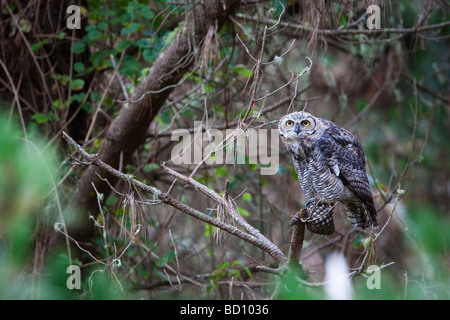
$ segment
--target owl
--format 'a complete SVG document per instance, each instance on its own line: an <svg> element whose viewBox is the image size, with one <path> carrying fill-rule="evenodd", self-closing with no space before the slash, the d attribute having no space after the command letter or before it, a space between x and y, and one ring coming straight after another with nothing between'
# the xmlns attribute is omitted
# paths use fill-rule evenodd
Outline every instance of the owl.
<svg viewBox="0 0 450 320"><path fill-rule="evenodd" d="M353 226L362 231L369 231L373 227L377 227L376 211L366 170L366 161L363 149L355 137L348 131L325 119L315 117L304 111L287 114L279 122L280 136L288 151L292 156L293 163L302 189L306 197L306 216L301 217L310 231L318 234L329 235L334 232L333 209L338 202L342 203Z"/></svg>

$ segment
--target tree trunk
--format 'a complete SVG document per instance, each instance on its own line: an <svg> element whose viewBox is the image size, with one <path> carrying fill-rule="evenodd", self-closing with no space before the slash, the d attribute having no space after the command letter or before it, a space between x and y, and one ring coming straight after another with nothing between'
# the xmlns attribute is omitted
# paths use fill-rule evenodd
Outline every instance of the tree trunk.
<svg viewBox="0 0 450 320"><path fill-rule="evenodd" d="M164 102L174 87L194 64L195 60L193 49L200 46L210 27L221 28L228 18L239 6L239 0L206 0L196 5L195 12L187 12L187 21L175 39L160 55L152 67L146 79L131 98L128 106L123 108L120 115L115 119L108 130L98 153L100 159L114 168L118 167L121 154L123 154L123 165L128 163L134 151L144 142L147 130L151 122L158 113ZM66 209L66 216L75 216L77 223L77 236L79 240L88 239L93 229L93 223L88 218L88 213L92 214L98 211L98 205L95 193L91 184L92 181L99 192L104 194L105 199L111 190L107 184L99 179L96 173L100 170L91 164L87 169L79 181L77 188L69 205ZM100 173L112 184L117 180L113 177Z"/></svg>

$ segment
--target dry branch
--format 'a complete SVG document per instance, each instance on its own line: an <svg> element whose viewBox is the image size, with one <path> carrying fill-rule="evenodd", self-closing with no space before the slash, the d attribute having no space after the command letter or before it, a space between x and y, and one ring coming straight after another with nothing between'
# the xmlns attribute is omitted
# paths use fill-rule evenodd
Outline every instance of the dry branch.
<svg viewBox="0 0 450 320"><path fill-rule="evenodd" d="M241 14L237 16L237 18L249 21L252 21L265 24L273 24L277 23L281 27L285 27L297 31L302 31L310 33L314 33L318 35L329 36L354 35L363 34L371 35L380 34L412 34L419 33L431 30L441 29L450 25L450 21L448 21L432 25L419 26L408 28L393 28L371 29L373 30L365 29L316 29L312 27L305 26L300 24L288 22L280 22L274 19L269 19Z"/></svg>
<svg viewBox="0 0 450 320"><path fill-rule="evenodd" d="M170 174L179 179L186 182L192 186L199 190L207 196L223 206L227 211L231 218L241 226L252 236L259 240L261 245L261 248L272 256L276 261L281 262L286 260L286 258L280 249L269 240L258 230L246 222L244 218L231 206L215 191L200 183L194 179L181 174L163 165L164 170L165 170Z"/></svg>
<svg viewBox="0 0 450 320"><path fill-rule="evenodd" d="M133 178L129 175L120 172L104 162L95 154L89 154L84 149L65 133L63 133L63 138L81 154L82 157L111 176L131 184L136 187L157 197L164 203L174 207L182 212L202 221L206 222L239 238L255 246L260 248L272 256L278 262L285 262L286 258L279 248L264 236L256 229L251 226L236 212L232 212L232 218L240 225L245 228L247 232L243 231L232 225L221 221L182 203L174 198L171 194L162 192L161 190L143 183ZM168 172L180 179L189 183L194 186L213 199L220 203L224 200L214 191L208 188L202 184L165 167Z"/></svg>

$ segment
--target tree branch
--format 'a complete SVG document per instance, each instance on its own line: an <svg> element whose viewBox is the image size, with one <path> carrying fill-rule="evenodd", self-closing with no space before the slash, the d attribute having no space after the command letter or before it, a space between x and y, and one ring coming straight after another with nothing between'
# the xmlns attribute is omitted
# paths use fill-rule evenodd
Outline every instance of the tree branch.
<svg viewBox="0 0 450 320"><path fill-rule="evenodd" d="M122 154L123 156L123 165L127 164L135 150L145 141L146 133L151 122L157 114L172 90L180 81L186 73L195 63L195 55L194 48L200 45L211 26L219 29L227 21L228 15L232 14L239 6L239 0L226 0L220 1L206 0L194 8L196 18L195 22L187 19L188 23L184 26L172 43L168 46L153 65L145 80L141 84L118 116L111 124L99 149L98 158L112 167L117 169ZM65 209L69 212L78 211L83 212L97 212L96 198L92 191L91 182L95 183L100 193L109 194L110 190L109 186L98 178L96 174L97 166L90 166L84 173L77 185L77 189L70 202L70 206ZM93 230L91 225L84 215L80 214L81 223L79 229L79 237L88 238ZM114 176L107 177L111 184L116 180Z"/></svg>
<svg viewBox="0 0 450 320"><path fill-rule="evenodd" d="M371 29L373 30L365 29L317 29L299 24L288 22L281 22L281 20L278 24L279 26L288 28L293 29L296 31L304 31L310 33L315 33L318 35L331 36L348 35L367 34L371 35L376 34L397 34L418 33L430 30L439 29L443 28L450 25L450 21L446 21L438 24L421 26L408 28L391 28ZM265 24L275 24L278 20L272 19L263 18L241 14L240 14L235 17L237 18L252 21Z"/></svg>
<svg viewBox="0 0 450 320"><path fill-rule="evenodd" d="M102 161L96 154L88 154L83 148L63 131L63 139L68 143L75 148L78 153L92 164L114 177L130 184L157 197L164 203L176 208L182 212L194 217L195 218L210 224L235 236L265 251L269 254L278 262L285 262L286 258L279 248L264 236L256 229L251 226L236 212L232 212L232 217L237 223L245 228L248 232L243 231L232 225L219 220L199 211L180 202L168 193L165 193L155 187L147 185L131 177L131 176L118 171ZM165 167L166 170L178 178L189 183L199 189L205 194L221 203L223 200L217 193L198 182L192 179L188 179L187 177L177 173L169 168Z"/></svg>
<svg viewBox="0 0 450 320"><path fill-rule="evenodd" d="M239 213L216 192L192 178L181 174L163 165L163 169L170 174L179 179L187 183L195 188L199 190L207 196L222 206L235 222L236 222L241 226L251 235L256 238L260 240L264 248L264 251L268 252L276 261L280 262L286 260L286 258L280 249L262 234L260 231L249 224L245 220Z"/></svg>

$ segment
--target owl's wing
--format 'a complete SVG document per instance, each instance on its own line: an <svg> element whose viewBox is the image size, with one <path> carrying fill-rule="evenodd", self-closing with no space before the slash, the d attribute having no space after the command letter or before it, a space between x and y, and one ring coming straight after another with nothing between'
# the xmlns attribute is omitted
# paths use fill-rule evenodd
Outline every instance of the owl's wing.
<svg viewBox="0 0 450 320"><path fill-rule="evenodd" d="M374 206L370 185L366 171L365 155L362 147L353 135L346 130L335 125L334 123L327 121L328 126L319 144L322 154L326 160L330 169L342 182L364 205L371 221L373 225L376 225L376 210Z"/></svg>

